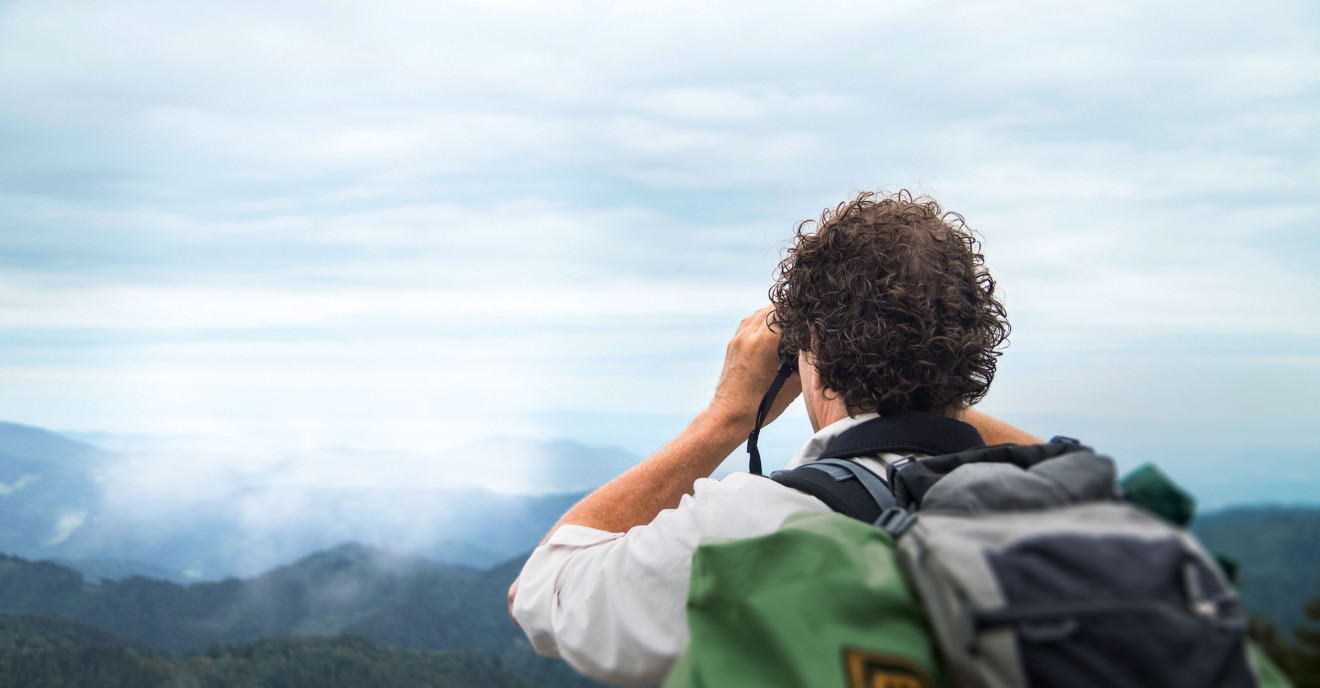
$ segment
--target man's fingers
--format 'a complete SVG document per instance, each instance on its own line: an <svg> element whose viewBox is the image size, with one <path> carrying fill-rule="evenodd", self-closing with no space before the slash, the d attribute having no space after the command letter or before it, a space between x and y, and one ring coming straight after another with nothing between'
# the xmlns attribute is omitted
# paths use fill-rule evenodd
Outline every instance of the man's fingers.
<svg viewBox="0 0 1320 688"><path fill-rule="evenodd" d="M768 305L759 309L750 315L740 320L739 331L753 326L759 328L766 324L767 315L773 310L773 305Z"/></svg>
<svg viewBox="0 0 1320 688"><path fill-rule="evenodd" d="M775 375L779 359L779 334L768 327L768 319L773 310L773 305L766 305L744 318L727 346L725 362L713 403L740 423L751 424L760 401ZM785 401L790 401L797 394L791 392Z"/></svg>

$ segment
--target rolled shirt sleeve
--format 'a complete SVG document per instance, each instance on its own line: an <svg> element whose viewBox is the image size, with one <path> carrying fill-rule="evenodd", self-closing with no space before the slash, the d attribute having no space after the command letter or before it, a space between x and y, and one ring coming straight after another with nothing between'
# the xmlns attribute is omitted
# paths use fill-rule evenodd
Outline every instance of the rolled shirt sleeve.
<svg viewBox="0 0 1320 688"><path fill-rule="evenodd" d="M513 609L514 616L540 654L562 657L577 670L594 679L614 684L643 686L659 683L688 641L685 607L692 554L702 535L693 497L684 496L678 508L662 511L651 524L635 527L625 534L611 533L574 525L560 527L545 544L536 549L522 571Z"/></svg>
<svg viewBox="0 0 1320 688"><path fill-rule="evenodd" d="M692 554L704 536L751 537L775 531L786 516L800 510L829 510L820 500L759 476L736 474L722 480L698 479L692 496L684 496L677 508L663 511L649 524L630 529L627 533L611 533L575 525L562 526L531 555L522 572L513 606L513 615L539 654L562 657L580 672L596 680L630 687L659 684L689 641L686 612Z"/></svg>

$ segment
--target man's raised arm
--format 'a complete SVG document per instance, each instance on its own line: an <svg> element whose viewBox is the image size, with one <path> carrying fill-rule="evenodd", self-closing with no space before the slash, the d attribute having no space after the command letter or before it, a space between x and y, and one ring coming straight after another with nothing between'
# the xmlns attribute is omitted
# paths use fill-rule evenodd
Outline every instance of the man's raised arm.
<svg viewBox="0 0 1320 688"><path fill-rule="evenodd" d="M683 495L692 493L694 481L708 476L746 439L752 428L759 403L774 378L779 361L779 336L766 325L772 306L766 306L742 320L727 348L725 362L713 400L677 437L645 460L585 497L564 514L545 537L543 544L562 525L575 525L616 533L649 523L664 509L676 507ZM800 393L800 380L796 372L786 383L779 394L766 422L774 421ZM518 584L516 579L508 592L511 611Z"/></svg>
<svg viewBox="0 0 1320 688"><path fill-rule="evenodd" d="M672 441L640 463L584 498L567 512L550 532L563 525L578 525L608 532L624 532L632 527L649 523L663 510L677 506L683 494L691 494L695 480L709 476L747 437L752 428L759 403L774 377L779 361L779 336L768 328L766 322L773 307L767 306L744 319L727 347L723 370L712 402ZM777 398L767 423L779 416L800 392L800 379L795 373L787 382Z"/></svg>
<svg viewBox="0 0 1320 688"><path fill-rule="evenodd" d="M961 415L961 419L975 427L987 445L1004 444L1041 444L1042 440L1003 421L994 418L973 408L966 408Z"/></svg>

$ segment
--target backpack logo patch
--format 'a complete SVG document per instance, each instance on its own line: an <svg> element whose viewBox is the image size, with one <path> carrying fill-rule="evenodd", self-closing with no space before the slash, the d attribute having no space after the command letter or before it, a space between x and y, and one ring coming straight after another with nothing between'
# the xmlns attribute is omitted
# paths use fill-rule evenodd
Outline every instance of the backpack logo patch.
<svg viewBox="0 0 1320 688"><path fill-rule="evenodd" d="M907 658L851 648L845 648L843 654L848 688L933 688L934 684L924 668Z"/></svg>

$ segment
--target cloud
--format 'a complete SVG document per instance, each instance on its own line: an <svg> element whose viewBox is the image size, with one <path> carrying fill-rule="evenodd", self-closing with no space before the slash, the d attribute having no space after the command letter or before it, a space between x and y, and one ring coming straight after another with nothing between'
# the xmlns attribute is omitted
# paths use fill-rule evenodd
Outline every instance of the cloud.
<svg viewBox="0 0 1320 688"><path fill-rule="evenodd" d="M84 512L74 512L61 515L58 519L55 525L55 532L50 539L45 542L46 546L56 545L65 541L78 529L83 525L86 520L87 514Z"/></svg>
<svg viewBox="0 0 1320 688"><path fill-rule="evenodd" d="M584 434L643 454L707 401L732 326L760 303L793 225L861 189L907 187L931 192L979 231L1017 329L990 403L1009 415L1072 403L1120 434L1136 408L1155 415L1185 386L1220 418L1233 409L1263 425L1276 407L1310 408L1305 384L1318 370L1306 346L1320 328L1315 311L1320 130L1315 19L1301 3L1071 6L1006 0L989 3L668 3L635 7L584 3L229 3L222 9L151 2L90 7L70 2L14 2L0 11L0 223L0 416L58 427L239 437L252 444L420 447L481 429L544 436ZM1063 399L1052 390L1063 380L1094 393Z"/></svg>
<svg viewBox="0 0 1320 688"><path fill-rule="evenodd" d="M38 481L42 477L38 474L23 474L11 483L0 482L0 497L7 497L21 490Z"/></svg>
<svg viewBox="0 0 1320 688"><path fill-rule="evenodd" d="M211 330L281 328L373 327L383 324L401 328L419 322L442 332L466 329L444 327L442 323L503 323L510 327L530 328L549 323L611 319L641 320L652 317L681 315L695 318L727 312L751 301L744 288L716 285L602 281L589 286L536 289L499 287L476 290L335 289L315 292L284 289L126 287L55 290L0 288L0 298L7 302L3 312L9 326L24 328L98 328L118 330Z"/></svg>

